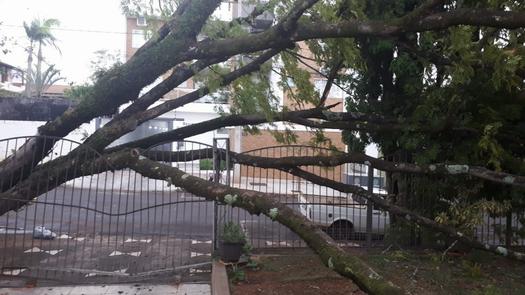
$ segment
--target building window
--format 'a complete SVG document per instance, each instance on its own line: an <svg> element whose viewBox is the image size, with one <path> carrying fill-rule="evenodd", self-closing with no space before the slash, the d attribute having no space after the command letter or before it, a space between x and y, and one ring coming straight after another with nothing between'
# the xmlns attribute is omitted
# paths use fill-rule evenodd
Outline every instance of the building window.
<svg viewBox="0 0 525 295"><path fill-rule="evenodd" d="M295 88L296 87L295 80L294 82L293 78L289 77L287 77L287 82L286 82L289 87L291 88Z"/></svg>
<svg viewBox="0 0 525 295"><path fill-rule="evenodd" d="M334 84L332 84L328 97L331 98L343 98L344 96L344 92L341 88ZM322 95L327 84L327 80L322 79L324 80L315 80L314 83L315 90L320 94L318 95Z"/></svg>
<svg viewBox="0 0 525 295"><path fill-rule="evenodd" d="M137 18L137 26L147 26L147 22L145 17L144 16L140 16L138 17Z"/></svg>
<svg viewBox="0 0 525 295"><path fill-rule="evenodd" d="M146 41L145 31L141 30L133 30L132 33L132 48L139 48L143 45L144 45L147 40Z"/></svg>

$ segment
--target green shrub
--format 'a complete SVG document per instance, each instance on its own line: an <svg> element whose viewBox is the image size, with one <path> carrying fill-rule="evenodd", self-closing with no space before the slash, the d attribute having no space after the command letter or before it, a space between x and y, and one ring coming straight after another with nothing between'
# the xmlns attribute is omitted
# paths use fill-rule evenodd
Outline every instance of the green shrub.
<svg viewBox="0 0 525 295"><path fill-rule="evenodd" d="M481 264L468 261L469 260L462 260L462 267L464 270L464 274L468 277L475 279L478 279L483 277L483 272Z"/></svg>
<svg viewBox="0 0 525 295"><path fill-rule="evenodd" d="M241 282L246 280L246 275L243 269L239 268L237 265L233 264L232 267L232 268L229 272L229 276L231 283L236 283Z"/></svg>
<svg viewBox="0 0 525 295"><path fill-rule="evenodd" d="M213 170L213 161L210 159L201 159L199 162L199 169L202 170Z"/></svg>
<svg viewBox="0 0 525 295"><path fill-rule="evenodd" d="M223 228L222 239L224 242L231 243L245 243L246 241L246 237L242 229L239 225L235 223L230 221L230 222L225 223Z"/></svg>
<svg viewBox="0 0 525 295"><path fill-rule="evenodd" d="M199 162L199 169L202 170L213 170L213 160L211 159L201 159ZM221 160L220 163L220 170L223 171L226 169L226 162L223 160ZM233 165L232 163L230 166L230 169L232 169Z"/></svg>

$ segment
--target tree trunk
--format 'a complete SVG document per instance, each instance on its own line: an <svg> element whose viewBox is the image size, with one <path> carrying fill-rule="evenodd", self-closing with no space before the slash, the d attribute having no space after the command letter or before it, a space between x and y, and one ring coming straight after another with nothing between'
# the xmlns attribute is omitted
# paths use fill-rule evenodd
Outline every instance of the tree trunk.
<svg viewBox="0 0 525 295"><path fill-rule="evenodd" d="M35 95L39 98L42 94L43 87L42 74L42 64L43 60L42 45L42 41L39 41L36 70L35 89Z"/></svg>
<svg viewBox="0 0 525 295"><path fill-rule="evenodd" d="M224 185L207 181L190 175L176 168L136 156L139 153L135 153L129 157L136 157L135 161L127 161L132 169L144 176L155 179L166 180L176 186L183 188L187 191L201 197L244 209L255 215L263 214L289 228L305 241L312 250L317 253L325 265L342 275L351 279L362 289L369 294L405 294L404 290L400 287L387 280L375 271L364 261L350 254L343 249L331 238L318 227L298 212L281 203L278 195L234 188Z"/></svg>
<svg viewBox="0 0 525 295"><path fill-rule="evenodd" d="M32 95L33 78L32 71L33 53L34 47L34 43L31 39L30 44L30 45L28 49L28 55L27 64L26 77L25 94L27 97L31 97Z"/></svg>
<svg viewBox="0 0 525 295"><path fill-rule="evenodd" d="M392 214L404 219L410 222L414 222L420 225L442 233L451 238L460 242L464 245L472 248L490 252L502 256L515 260L521 261L525 261L525 254L511 250L507 248L482 243L464 233L458 231L451 226L445 224L441 224L404 207L397 206L390 203L380 195L373 194L360 187L346 184L318 176L314 174L298 168L287 169L287 172L319 185L328 187L341 192L348 193L357 194L371 201L376 205Z"/></svg>
<svg viewBox="0 0 525 295"><path fill-rule="evenodd" d="M182 5L178 8L179 14L174 18L170 33L153 45L137 53L123 65L109 71L95 83L89 97L85 97L75 108L71 108L58 118L38 128L38 135L56 137L64 137L79 126L98 116L113 114L119 106L131 100L135 100L142 89L153 82L159 76L179 63L179 59L172 57L179 52L183 52L189 49L194 43L197 35L208 18L221 2L217 0L200 0L196 1L188 1L187 9ZM30 170L48 153L53 145L46 145L44 140L40 138L31 139L19 149L15 156L7 158L0 163L0 179L6 179L11 178L7 189L29 175ZM6 186L3 182L1 191L6 191Z"/></svg>

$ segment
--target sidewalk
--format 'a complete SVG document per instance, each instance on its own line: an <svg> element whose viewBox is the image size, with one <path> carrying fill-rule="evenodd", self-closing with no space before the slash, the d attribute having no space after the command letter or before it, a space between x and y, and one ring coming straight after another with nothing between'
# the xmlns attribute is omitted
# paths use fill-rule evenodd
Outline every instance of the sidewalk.
<svg viewBox="0 0 525 295"><path fill-rule="evenodd" d="M0 288L0 295L147 295L211 295L211 289L209 284L190 284L168 285L130 284L121 284L117 285L96 285L49 287L25 288Z"/></svg>

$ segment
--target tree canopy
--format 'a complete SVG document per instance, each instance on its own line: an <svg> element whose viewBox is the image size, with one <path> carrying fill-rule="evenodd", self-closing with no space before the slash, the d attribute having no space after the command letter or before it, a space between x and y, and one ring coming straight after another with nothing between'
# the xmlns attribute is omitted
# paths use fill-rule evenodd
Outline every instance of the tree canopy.
<svg viewBox="0 0 525 295"><path fill-rule="evenodd" d="M335 151L326 159L317 157L276 160L237 157L246 164L281 169L315 183L363 196L407 222L414 222L458 240L469 246L520 260L524 259L523 254L505 248L482 244L463 230L465 225L455 212L463 208L488 208L501 211L519 207L524 197L525 75L525 5L522 1L500 0L473 1L415 0L326 0L271 1L254 7L251 13L228 22L209 17L221 3L216 0L160 1L159 2L121 1L127 14L160 14L167 19L144 45L126 63L112 67L100 73L77 105L38 129L38 135L64 137L83 123L100 116L114 114L112 120L87 138L82 145L100 153L100 158L111 162L115 169L131 168L150 178L166 179L194 194L246 209L253 214L266 214L299 234L330 268L352 279L364 290L374 294L394 294L403 292L402 287L386 281L360 260L347 253L313 224L268 194L231 188L190 177L176 168L145 159L142 150L162 142L182 140L190 136L227 126L252 127L264 123L281 121L306 126L316 131L318 141L324 141L322 130L329 128L342 130L350 151ZM363 163L393 173L414 176L415 193L429 198L439 207L425 215L400 200L386 200L359 187L321 178L299 167L306 165L334 166L351 162ZM46 155L53 143L34 137L9 158L0 163L0 178L11 179L1 183L4 197L31 200L35 193L35 184L47 169L76 170L66 175L86 175L98 170L88 165L79 167L72 164L73 155L83 153L80 147L67 155L36 167L35 155ZM108 147L114 141L143 123L209 94L226 93L233 108L215 119L179 128L118 146ZM175 87L191 77L201 82L199 89L177 98L151 106ZM279 87L289 93L300 109L292 109L279 104L278 96L267 77L272 72L280 76ZM340 87L346 94L346 112L336 112L326 99L331 87ZM363 154L364 145L375 142L385 156L400 155L396 158L376 159ZM256 25L257 18L266 12L274 15L273 24L262 29ZM317 91L312 83L312 70L327 80L323 91ZM1 201L0 213L22 206L21 202ZM144 94L143 89L165 73L165 79ZM278 134L282 140L294 141L293 131ZM457 207L438 205L440 199L446 199ZM117 113L119 106L131 102L129 106ZM306 47L312 56L302 56ZM236 66L225 66L226 60Z"/></svg>
<svg viewBox="0 0 525 295"><path fill-rule="evenodd" d="M49 65L45 70L41 69L44 62L43 47L51 45L60 51L56 43L56 38L51 31L52 27L58 26L61 23L56 19L33 19L30 24L24 23L23 25L28 39L29 39L27 67L26 74L26 95L40 97L45 90L51 85L62 79L59 77L60 71L56 69L54 65ZM38 45L37 60L35 68L33 71L33 57L35 49Z"/></svg>

